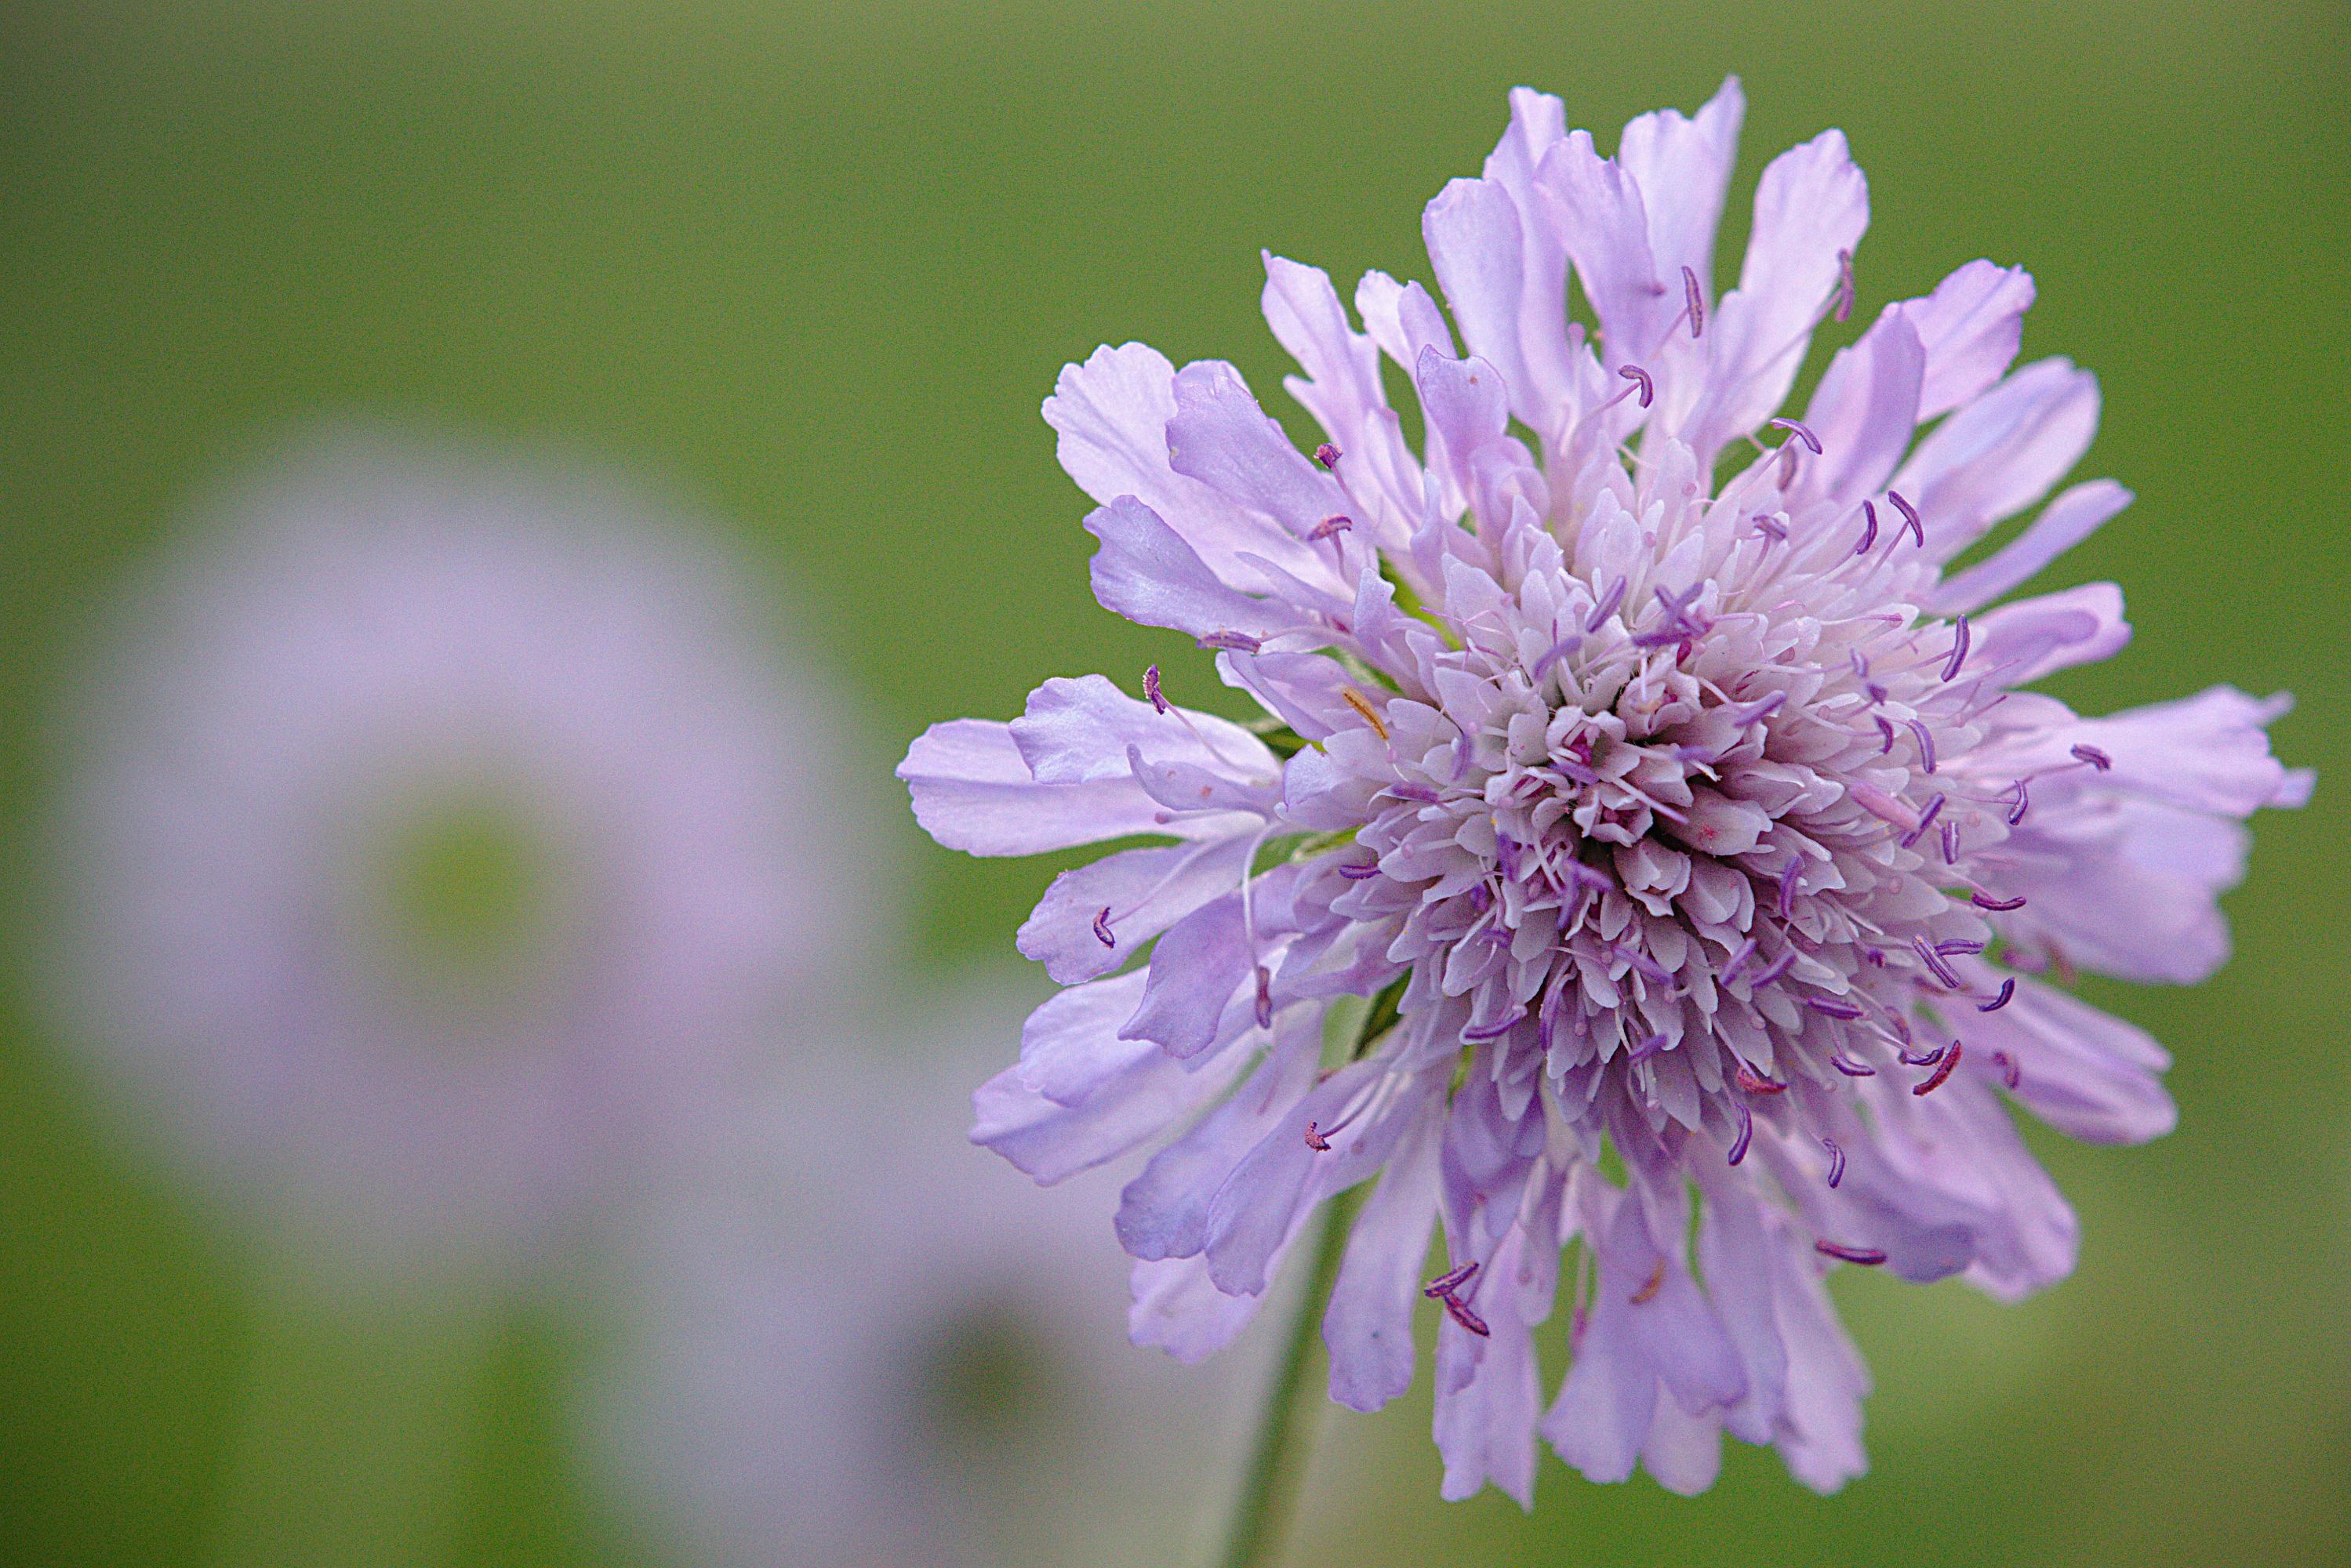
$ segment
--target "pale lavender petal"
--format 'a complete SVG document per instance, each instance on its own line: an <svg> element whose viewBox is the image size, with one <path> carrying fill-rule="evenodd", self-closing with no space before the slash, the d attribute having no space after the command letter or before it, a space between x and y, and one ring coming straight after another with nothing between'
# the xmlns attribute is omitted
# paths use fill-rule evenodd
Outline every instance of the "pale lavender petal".
<svg viewBox="0 0 2351 1568"><path fill-rule="evenodd" d="M2109 479L2098 479L2075 486L2058 495L2022 533L1987 559L1947 580L1934 593L1935 609L1945 613L1975 610L2027 581L2130 504L2133 493Z"/></svg>
<svg viewBox="0 0 2351 1568"><path fill-rule="evenodd" d="M1161 810L1130 775L1071 783L1040 783L1031 774L1006 724L967 718L936 725L914 742L895 774L909 786L917 822L943 846L977 855L1005 856L1036 854L1109 839L1165 831L1156 821Z"/></svg>
<svg viewBox="0 0 2351 1568"><path fill-rule="evenodd" d="M1852 504L1880 490L1909 448L1918 421L1917 398L1926 359L1916 332L1902 308L1890 307L1858 341L1835 354L1807 409L1804 421L1824 447L1819 461L1803 465L1801 496Z"/></svg>
<svg viewBox="0 0 2351 1568"><path fill-rule="evenodd" d="M1432 1092L1422 1100L1377 1186L1359 1215L1323 1321L1322 1334L1331 1358L1331 1398L1358 1411L1374 1411L1407 1391L1416 1360L1412 1324L1419 1295L1419 1272L1437 1218L1438 1154L1444 1124L1444 1098Z"/></svg>
<svg viewBox="0 0 2351 1568"><path fill-rule="evenodd" d="M1953 271L1927 298L1910 301L1904 307L1926 350L1927 368L1918 413L1922 423L1971 401L1998 382L2013 361L2021 342L2022 318L2034 300L2034 281L2022 267L2003 268L1987 260L1976 260Z"/></svg>
<svg viewBox="0 0 2351 1568"><path fill-rule="evenodd" d="M2026 978L2007 1008L1969 1022L1970 1035L1989 1051L2003 1051L2017 1063L2020 1083L2013 1096L2043 1122L2072 1137L2100 1144L2137 1144L2168 1134L2177 1122L2177 1110L2160 1081L2170 1058L2152 1038L2138 1028L2042 983Z"/></svg>
<svg viewBox="0 0 2351 1568"><path fill-rule="evenodd" d="M1297 627L1302 621L1299 610L1242 593L1220 581L1192 548L1155 513L1133 497L1123 497L1089 515L1084 525L1102 542L1090 569L1094 594L1102 606L1139 624L1167 627L1201 636L1222 631L1268 637Z"/></svg>
<svg viewBox="0 0 2351 1568"><path fill-rule="evenodd" d="M1249 858L1250 837L1236 835L1175 845L1124 851L1058 875L1015 938L1021 955L1042 964L1055 982L1070 987L1130 963L1151 939L1208 901L1237 885Z"/></svg>
<svg viewBox="0 0 2351 1568"><path fill-rule="evenodd" d="M2014 686L2031 684L2055 671L2107 659L2127 643L2130 634L2119 589L2110 583L2094 583L2001 606L1974 619L1970 664L1974 669L1991 673L2002 685Z"/></svg>
<svg viewBox="0 0 2351 1568"><path fill-rule="evenodd" d="M1924 517L1929 559L1947 559L1960 552L1991 527L2037 501L2078 462L2095 434L2100 413L2096 378L2058 357L2029 364L1958 411L1925 439L1894 479L1890 487L1904 494Z"/></svg>

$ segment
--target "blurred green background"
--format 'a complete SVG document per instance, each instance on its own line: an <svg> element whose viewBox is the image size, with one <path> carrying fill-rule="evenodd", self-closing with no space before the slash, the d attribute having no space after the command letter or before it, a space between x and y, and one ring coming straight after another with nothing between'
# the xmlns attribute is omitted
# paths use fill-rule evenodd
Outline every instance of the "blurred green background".
<svg viewBox="0 0 2351 1568"><path fill-rule="evenodd" d="M320 411L430 417L595 451L705 497L736 523L870 719L842 790L895 798L886 768L909 735L942 716L1008 713L1042 675L1167 661L1179 696L1217 704L1204 660L1092 604L1081 512L1036 411L1059 366L1102 341L1144 338L1177 358L1229 357L1270 397L1282 368L1256 313L1260 246L1353 276L1371 266L1421 278L1419 206L1492 145L1511 84L1555 89L1607 145L1626 116L1665 102L1692 109L1734 68L1750 94L1741 189L1772 152L1839 123L1873 180L1855 321L1980 254L2029 266L2041 284L2025 352L2069 354L2102 374L2106 419L2090 462L2140 500L2047 580L2120 580L2138 633L2126 655L2059 688L2089 709L2153 699L2221 680L2301 695L2280 748L2326 774L2310 811L2262 819L2250 884L2230 901L2241 956L2198 991L2094 990L2173 1046L2180 1131L2147 1150L2045 1149L2085 1222L2079 1276L2022 1309L1841 1276L1851 1322L1876 1375L1869 1476L1833 1500L1803 1493L1769 1454L1736 1446L1708 1497L1589 1486L1547 1459L1531 1518L1498 1498L1439 1504L1425 1387L1377 1419L1334 1416L1312 1478L1301 1561L1356 1563L2351 1563L2351 1061L2342 1031L2350 659L2342 471L2351 450L2351 9L2338 1L2189 7L2122 0L1962 5L1063 3L392 5L211 4L9 5L0 28L0 919L39 920L27 873L49 761L41 727L92 606L164 536L177 501L266 434ZM246 1355L265 1333L242 1256L167 1178L127 1157L15 970L0 994L0 1561L156 1565L204 1559ZM518 1310L465 1401L456 1562L522 1564L663 1561L575 1478L559 1414L575 1340ZM900 831L918 899L906 985L1001 952L1050 866L968 862L922 845Z"/></svg>

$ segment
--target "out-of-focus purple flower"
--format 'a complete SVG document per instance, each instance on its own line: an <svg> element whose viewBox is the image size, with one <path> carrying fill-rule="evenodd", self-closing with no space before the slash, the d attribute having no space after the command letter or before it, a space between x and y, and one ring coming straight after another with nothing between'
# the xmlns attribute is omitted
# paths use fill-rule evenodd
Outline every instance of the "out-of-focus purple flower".
<svg viewBox="0 0 2351 1568"><path fill-rule="evenodd" d="M1123 1196L1116 1228L1135 1259L1136 1337L1204 1355L1244 1322L1316 1206L1375 1174L1324 1321L1335 1399L1368 1410L1408 1385L1423 1248L1442 1221L1436 1429L1451 1498L1492 1483L1531 1499L1538 1431L1588 1477L1708 1486L1722 1431L1779 1447L1799 1479L1828 1490L1859 1471L1863 1373L1821 1289L1837 1260L2018 1296L2071 1270L2074 1218L2012 1129L2003 1094L2076 1137L2133 1142L2173 1124L2156 1043L2039 977L2075 967L2141 979L2197 980L2224 956L2216 895L2242 874L2245 816L2306 798L2310 779L2272 760L2264 728L2285 706L2228 689L2096 720L2022 687L2123 646L2120 593L2100 583L1986 610L2128 502L2109 480L2074 486L1973 567L1945 565L2048 493L2086 450L2098 415L2095 382L2061 359L2011 368L2033 286L2022 271L1971 262L1923 298L1892 303L1831 362L1800 419L1780 415L1817 324L1851 308L1867 193L1840 132L1823 132L1764 170L1738 287L1715 300L1713 245L1744 103L1734 80L1696 116L1645 115L1605 160L1552 98L1522 89L1482 178L1455 181L1426 208L1423 232L1452 320L1424 287L1370 273L1356 290L1359 332L1322 272L1268 256L1265 314L1304 372L1286 384L1329 435L1311 460L1293 448L1228 363L1172 364L1132 343L1068 368L1045 409L1067 470L1096 497L1094 591L1117 613L1191 634L1270 716L1250 727L1131 697L1101 675L1048 682L1010 725L963 719L931 729L902 765L920 821L948 848L1005 855L1157 836L1057 879L1019 939L1068 988L1029 1020L1020 1062L979 1091L975 1136L1044 1182L1174 1134ZM1531 1334L1552 1314L1562 1249L1573 1250L1572 1369L1546 1414ZM1384 354L1414 386L1425 442L1414 451L1383 382ZM1572 268L1597 331L1565 312Z"/></svg>
<svg viewBox="0 0 2351 1568"><path fill-rule="evenodd" d="M77 725L81 757L63 786L63 911L57 946L84 1036L155 1133L300 1251L385 1281L479 1268L495 1273L563 1239L617 1201L792 1000L832 986L875 901L847 896L859 829L830 803L834 736L804 682L782 677L726 569L642 499L592 477L357 434L314 442L219 499L194 537L119 614Z"/></svg>
<svg viewBox="0 0 2351 1568"><path fill-rule="evenodd" d="M598 1469L695 1563L728 1568L1159 1563L1196 1513L1232 1389L1134 1351L1115 1327L1126 1262L1112 1239L1082 1222L1108 1194L1067 1188L1041 1207L1019 1176L962 1140L969 1084L1020 1017L1024 991L981 983L949 986L925 1019L851 1026L829 1052L796 1055L769 1095L745 1105L705 1164L680 1166L634 1254L617 1364L585 1396L583 1429Z"/></svg>

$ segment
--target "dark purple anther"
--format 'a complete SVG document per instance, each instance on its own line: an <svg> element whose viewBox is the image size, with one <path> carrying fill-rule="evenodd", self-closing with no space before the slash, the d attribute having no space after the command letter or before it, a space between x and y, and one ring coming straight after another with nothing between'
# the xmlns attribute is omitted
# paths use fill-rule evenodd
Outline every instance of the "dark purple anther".
<svg viewBox="0 0 2351 1568"><path fill-rule="evenodd" d="M1946 682L1953 680L1959 674L1970 651L1970 632L1967 614L1961 613L1956 619L1953 643L1949 655L1941 672L1941 679Z"/></svg>
<svg viewBox="0 0 2351 1568"><path fill-rule="evenodd" d="M1865 1010L1856 1004L1839 998L1807 995L1802 999L1804 1005L1824 1016L1848 1020L1862 1018Z"/></svg>
<svg viewBox="0 0 2351 1568"><path fill-rule="evenodd" d="M2006 817L2007 824L2012 827L2020 824L2026 815L2030 802L2025 780L2018 779L2014 786L2015 800Z"/></svg>
<svg viewBox="0 0 2351 1568"><path fill-rule="evenodd" d="M1831 1063L1838 1071L1849 1077L1867 1077L1876 1075L1876 1069L1850 1060L1839 1052L1834 1052L1830 1058Z"/></svg>
<svg viewBox="0 0 2351 1568"><path fill-rule="evenodd" d="M1380 865L1376 862L1367 864L1345 864L1337 868L1342 877L1351 881L1368 880L1380 874Z"/></svg>
<svg viewBox="0 0 2351 1568"><path fill-rule="evenodd" d="M1787 693L1776 691L1768 696L1733 711L1734 722L1741 727L1751 725L1776 713L1787 701Z"/></svg>
<svg viewBox="0 0 2351 1568"><path fill-rule="evenodd" d="M1922 550L1926 545L1926 537L1919 513L1897 492L1888 491L1889 502L1904 518L1904 528L1915 533L1918 546Z"/></svg>
<svg viewBox="0 0 2351 1568"><path fill-rule="evenodd" d="M1669 982L1673 976L1646 952L1619 944L1613 947L1614 954L1625 960L1629 968L1659 984Z"/></svg>
<svg viewBox="0 0 2351 1568"><path fill-rule="evenodd" d="M1840 1146L1832 1139L1823 1136L1821 1140L1830 1157L1830 1163L1827 1177L1827 1186L1834 1190L1840 1186L1845 1167L1845 1156Z"/></svg>
<svg viewBox="0 0 2351 1568"><path fill-rule="evenodd" d="M1440 1299L1451 1293L1476 1275L1479 1268L1479 1261L1472 1260L1462 1264L1424 1286L1423 1295L1429 1299Z"/></svg>
<svg viewBox="0 0 2351 1568"><path fill-rule="evenodd" d="M1202 650L1239 652L1249 653L1257 653L1262 646L1262 639L1237 631L1220 630L1195 639Z"/></svg>
<svg viewBox="0 0 2351 1568"><path fill-rule="evenodd" d="M1990 1001L1978 1004L1978 1011L1986 1013L1997 1010L2009 1003L2016 990L2016 979L2013 976L2004 977L1995 998Z"/></svg>
<svg viewBox="0 0 2351 1568"><path fill-rule="evenodd" d="M1940 839L1943 857L1948 865L1955 865L1959 855L1959 830L1957 821L1948 821L1943 824L1940 831Z"/></svg>
<svg viewBox="0 0 2351 1568"><path fill-rule="evenodd" d="M1256 970L1257 986L1255 1009L1256 1022L1260 1029L1268 1028L1271 1025L1273 1010L1270 988L1271 977L1269 969L1260 964Z"/></svg>
<svg viewBox="0 0 2351 1568"><path fill-rule="evenodd" d="M1668 1043L1668 1037L1664 1031L1652 1034L1625 1052L1625 1059L1627 1064L1635 1064L1646 1061L1658 1053Z"/></svg>
<svg viewBox="0 0 2351 1568"><path fill-rule="evenodd" d="M1878 1249L1856 1247L1821 1239L1815 1241L1815 1249L1821 1254L1859 1266L1874 1266L1885 1264L1888 1254Z"/></svg>
<svg viewBox="0 0 2351 1568"><path fill-rule="evenodd" d="M1785 1092L1788 1087L1787 1082L1772 1080L1759 1073L1742 1060L1735 1062L1734 1082L1741 1091L1750 1094L1771 1096Z"/></svg>
<svg viewBox="0 0 2351 1568"><path fill-rule="evenodd" d="M1095 916L1092 923L1092 932L1103 946L1113 948L1116 947L1116 939L1110 926L1111 906L1104 906Z"/></svg>
<svg viewBox="0 0 2351 1568"><path fill-rule="evenodd" d="M1448 1315L1466 1331L1481 1338L1489 1337L1491 1331L1483 1319L1453 1294L1447 1293L1438 1298Z"/></svg>
<svg viewBox="0 0 2351 1568"><path fill-rule="evenodd" d="M2011 912L2024 907L2027 903L2026 896L2021 895L2008 899L1994 899L1980 891L1971 894L1971 900L1978 907L1995 912Z"/></svg>
<svg viewBox="0 0 2351 1568"><path fill-rule="evenodd" d="M1628 585L1626 578L1621 577L1597 603L1585 623L1585 632L1594 632L1614 613L1623 601Z"/></svg>
<svg viewBox="0 0 2351 1568"><path fill-rule="evenodd" d="M2001 1072L2005 1087L2011 1092L2017 1091L2021 1083L2021 1070L2015 1060L2005 1051L1996 1051L1992 1053L1992 1061Z"/></svg>
<svg viewBox="0 0 2351 1568"><path fill-rule="evenodd" d="M1882 736L1881 755L1890 755L1896 738L1892 724L1882 715L1873 716L1875 725Z"/></svg>
<svg viewBox="0 0 2351 1568"><path fill-rule="evenodd" d="M1912 1088L1913 1096L1922 1096L1932 1092L1948 1080L1961 1061L1963 1047L1959 1040L1953 1040L1938 1065L1928 1078Z"/></svg>
<svg viewBox="0 0 2351 1568"><path fill-rule="evenodd" d="M1777 913L1782 920L1792 919L1794 913L1794 903L1802 870L1802 857L1792 853L1791 860L1777 878L1776 899Z"/></svg>
<svg viewBox="0 0 2351 1568"><path fill-rule="evenodd" d="M1635 383L1637 390L1636 397L1639 406L1646 409L1651 406L1654 397L1654 384L1649 373L1637 365L1629 363L1620 368L1618 373L1621 378ZM1621 392L1615 401L1621 401Z"/></svg>
<svg viewBox="0 0 2351 1568"><path fill-rule="evenodd" d="M1947 800L1944 794L1938 792L1928 801L1922 810L1917 824L1898 840L1901 846L1907 848L1915 843L1927 831L1943 809Z"/></svg>
<svg viewBox="0 0 2351 1568"><path fill-rule="evenodd" d="M1937 771L1937 758L1931 733L1922 720L1913 718L1904 722L1916 740L1924 771L1931 776Z"/></svg>
<svg viewBox="0 0 2351 1568"><path fill-rule="evenodd" d="M1329 1152L1332 1146L1327 1137L1319 1132L1317 1124L1312 1120L1305 1124L1304 1138L1307 1147L1315 1152Z"/></svg>
<svg viewBox="0 0 2351 1568"><path fill-rule="evenodd" d="M1335 515L1326 518L1309 532L1309 539L1317 541L1329 538L1352 528L1352 519L1343 515Z"/></svg>
<svg viewBox="0 0 2351 1568"><path fill-rule="evenodd" d="M1788 529L1773 514L1756 514L1749 520L1753 524L1758 535L1764 536L1784 542L1788 537Z"/></svg>
<svg viewBox="0 0 2351 1568"><path fill-rule="evenodd" d="M1938 1046L1924 1051L1915 1051L1907 1048L1900 1049L1897 1052L1898 1060L1905 1065L1915 1067L1931 1067L1940 1061L1945 1054L1947 1048Z"/></svg>
<svg viewBox="0 0 2351 1568"><path fill-rule="evenodd" d="M2112 758L2106 752L2095 747L2076 744L2070 747L2070 754L2080 761L2087 764L2101 773L2109 770L2112 766Z"/></svg>
<svg viewBox="0 0 2351 1568"><path fill-rule="evenodd" d="M1878 528L1878 521L1874 504L1865 499L1862 504L1865 516L1865 528L1861 538L1854 552L1855 557L1865 555L1875 543Z"/></svg>
<svg viewBox="0 0 2351 1568"><path fill-rule="evenodd" d="M1944 959L1923 937L1914 937L1912 946L1925 965L1940 981L1952 989L1962 988L1963 982Z"/></svg>
<svg viewBox="0 0 2351 1568"><path fill-rule="evenodd" d="M1695 340L1701 336L1705 320L1705 309L1701 292L1693 269L1685 265L1680 270L1685 285L1687 308L1690 319L1691 337Z"/></svg>
<svg viewBox="0 0 2351 1568"><path fill-rule="evenodd" d="M1747 1106L1742 1103L1736 1107L1740 1124L1740 1131L1729 1152L1728 1164L1732 1166L1740 1165L1750 1149L1753 1128L1752 1113Z"/></svg>
<svg viewBox="0 0 2351 1568"><path fill-rule="evenodd" d="M1343 454L1335 445L1326 442L1316 448L1313 455L1314 460L1327 470L1334 469Z"/></svg>
<svg viewBox="0 0 2351 1568"><path fill-rule="evenodd" d="M1833 314L1834 319L1841 323L1849 319L1855 298L1855 286L1850 249L1840 248L1837 253L1839 267L1839 288ZM1833 1187L1836 1184L1833 1178L1830 1184Z"/></svg>
<svg viewBox="0 0 2351 1568"><path fill-rule="evenodd" d="M1510 1016L1488 1024L1465 1026L1460 1036L1464 1040L1480 1042L1496 1039L1511 1031L1522 1020L1523 1013Z"/></svg>
<svg viewBox="0 0 2351 1568"><path fill-rule="evenodd" d="M1750 991L1773 983L1787 972L1796 960L1797 955L1792 947L1782 954L1750 979Z"/></svg>
<svg viewBox="0 0 2351 1568"><path fill-rule="evenodd" d="M1758 950L1758 942L1750 937L1739 948L1726 963L1719 975L1717 983L1725 986L1737 972Z"/></svg>
<svg viewBox="0 0 2351 1568"><path fill-rule="evenodd" d="M1436 789L1428 786L1402 782L1385 786L1386 792L1405 800L1427 804L1436 804L1441 800L1441 797Z"/></svg>
<svg viewBox="0 0 2351 1568"><path fill-rule="evenodd" d="M1814 455L1821 455L1823 449L1816 435L1802 423L1795 420L1775 417L1769 421L1770 424L1789 431Z"/></svg>
<svg viewBox="0 0 2351 1568"><path fill-rule="evenodd" d="M1144 678L1144 692L1156 712L1163 716L1169 712L1169 706L1163 695L1159 667L1155 664L1146 668Z"/></svg>
<svg viewBox="0 0 2351 1568"><path fill-rule="evenodd" d="M1943 956L1980 954L1985 950L1986 943L1970 939L1954 939L1940 940L1934 944L1935 951Z"/></svg>
<svg viewBox="0 0 2351 1568"><path fill-rule="evenodd" d="M1540 682L1551 665L1580 648L1583 635L1571 633L1552 644L1537 661L1531 674L1535 681Z"/></svg>

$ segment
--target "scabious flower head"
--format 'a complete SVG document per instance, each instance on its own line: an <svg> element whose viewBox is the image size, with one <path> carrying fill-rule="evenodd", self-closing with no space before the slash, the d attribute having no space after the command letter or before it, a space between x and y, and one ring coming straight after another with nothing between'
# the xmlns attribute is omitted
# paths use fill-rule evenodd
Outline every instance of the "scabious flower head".
<svg viewBox="0 0 2351 1568"><path fill-rule="evenodd" d="M864 912L807 891L841 879L846 826L822 790L826 727L812 680L778 676L724 565L625 489L560 465L483 457L438 444L352 432L304 443L201 508L189 538L106 622L60 791L61 892L55 973L109 1088L289 1262L319 1266L334 1285L406 1289L455 1273L506 1276L621 1208L661 1147L684 1137L789 1001L837 983L841 941Z"/></svg>
<svg viewBox="0 0 2351 1568"><path fill-rule="evenodd" d="M1744 103L1733 80L1697 115L1644 115L1605 160L1550 97L1521 89L1482 178L1454 181L1426 208L1423 230L1443 298L1374 271L1355 290L1360 332L1322 272L1268 256L1265 314L1304 372L1286 383L1328 435L1310 457L1289 444L1228 364L1174 366L1144 346L1105 349L1065 372L1046 408L1066 468L1096 499L1096 596L1130 620L1190 632L1270 717L1249 727L1124 694L1102 676L1048 682L1014 723L951 722L918 739L902 769L923 824L946 846L996 855L1161 834L1055 880L1019 940L1068 988L1029 1019L1019 1063L979 1091L976 1137L1046 1182L1172 1134L1123 1193L1116 1227L1135 1264L1134 1337L1196 1356L1236 1333L1316 1205L1372 1177L1324 1321L1335 1399L1369 1410L1408 1385L1416 1300L1439 1302L1436 1425L1450 1498L1491 1482L1530 1500L1538 1433L1586 1476L1703 1490L1719 1466L1719 1432L1777 1446L1801 1480L1828 1490L1859 1471L1863 1372L1822 1287L1840 1261L2019 1296L2070 1271L2074 1218L2015 1133L2004 1098L2079 1138L2133 1142L2172 1125L2158 1045L2049 982L2081 968L2141 980L2198 980L2225 955L2216 896L2242 874L2246 815L2308 793L2270 754L2264 728L2286 706L2228 689L2093 720L2024 687L2124 645L2119 591L2102 583L1990 608L2129 501L2111 481L2076 485L1971 567L1951 562L2048 492L2086 450L2098 413L2095 380L2060 358L2011 368L2033 286L2022 271L1971 262L1923 298L1892 303L1830 363L1800 418L1780 413L1816 328L1857 303L1865 182L1832 130L1765 169L1738 287L1715 298L1713 247ZM1532 1331L1551 1317L1566 1253L1568 1374L1545 1409ZM1416 453L1384 391L1382 355L1410 378L1424 438ZM1416 1272L1440 1223L1447 1267L1425 1285ZM1595 321L1569 317L1571 269Z"/></svg>

